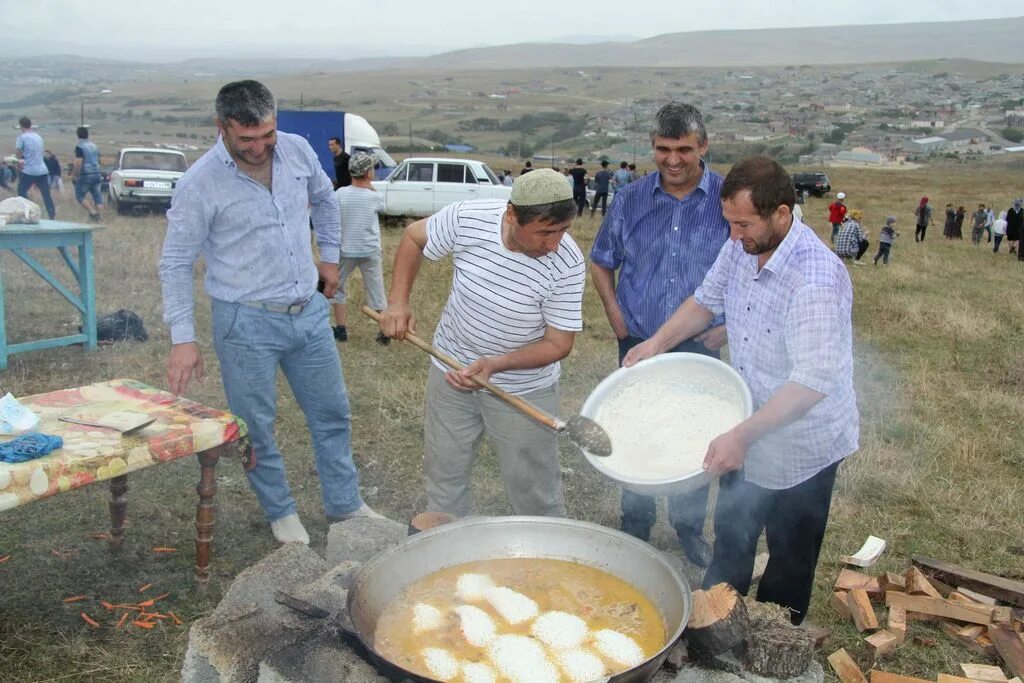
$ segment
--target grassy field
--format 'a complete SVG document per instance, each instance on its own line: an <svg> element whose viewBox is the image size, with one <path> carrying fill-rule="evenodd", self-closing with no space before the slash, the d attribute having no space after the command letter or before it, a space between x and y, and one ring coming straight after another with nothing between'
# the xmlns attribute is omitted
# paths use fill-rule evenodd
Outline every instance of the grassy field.
<svg viewBox="0 0 1024 683"><path fill-rule="evenodd" d="M1005 209L1022 179L1021 169L1003 165L935 168L900 173L830 169L834 189L847 192L849 206L863 208L872 243L887 214L896 214L900 233L889 267L853 267L856 380L863 421L861 450L841 468L809 619L833 633L825 653L844 645L865 668L871 667L867 647L827 606L828 591L839 570L838 556L854 552L869 533L891 543L877 570L902 571L915 552L1024 580L1024 400L1024 296L1024 267L1006 254L942 240L940 224L921 246L913 242L912 208L923 193L937 205L991 203ZM196 463L187 459L130 476L129 527L124 550L118 557L88 535L108 527L105 487L90 487L2 514L0 553L12 556L0 569L0 681L107 680L132 681L176 680L187 641L187 623L210 612L234 575L276 547L238 464L223 461L218 472L218 509L210 590L198 594L192 582ZM152 338L145 344L117 344L90 354L64 349L15 355L0 377L0 391L24 395L126 376L163 387L168 336L163 324L156 268L165 226L162 217L111 218L96 238L97 298L101 314L127 307L143 316ZM374 326L353 314L348 344L339 345L354 412L354 448L367 502L389 517L405 521L425 505L420 468L422 400L428 359L402 343L383 348L373 343ZM79 324L71 308L7 253L1 257L12 341L65 333ZM615 368L614 341L593 288L587 288L584 314L586 325L564 367L562 413L572 414L599 380ZM278 432L294 491L316 549L322 549L326 532L308 435L302 417L282 380ZM143 631L92 630L78 617L83 606L97 617L103 610L91 602L63 605L62 598L80 594L116 602L137 600L139 585L171 593L166 606L186 621L185 626ZM618 494L567 444L562 453L570 516L612 526L617 524ZM879 664L880 668L928 678L958 671L958 662L981 660L931 628L914 623L911 631L936 638L934 648L907 642ZM445 299L451 270L441 264L423 268L414 301L422 334L428 337ZM208 375L190 388L189 397L214 406L226 406L209 337L209 314L197 275L198 315ZM475 486L480 513L508 512L492 454L486 450L476 467ZM827 199L811 199L804 208L806 220L825 234ZM585 217L572 228L586 252L599 224ZM668 527L660 520L652 543L671 552L680 552ZM400 230L390 227L383 238L389 262ZM65 196L58 205L61 217L72 220L79 212ZM176 554L155 556L149 549L157 545L178 547ZM55 254L38 254L47 265L63 268Z"/></svg>

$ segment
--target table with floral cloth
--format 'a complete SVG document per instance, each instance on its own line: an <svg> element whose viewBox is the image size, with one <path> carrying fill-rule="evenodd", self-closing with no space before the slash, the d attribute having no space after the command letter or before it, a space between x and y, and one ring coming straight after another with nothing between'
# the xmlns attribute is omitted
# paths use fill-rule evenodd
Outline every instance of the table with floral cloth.
<svg viewBox="0 0 1024 683"><path fill-rule="evenodd" d="M209 560L214 518L215 468L220 456L239 456L248 466L250 450L245 421L228 412L211 408L130 379L118 379L86 386L18 398L41 419L36 431L62 437L63 447L43 457L16 464L0 462L0 511L11 509L31 502L98 482L109 481L112 494L110 544L112 550L118 550L123 543L128 473L185 457L196 456L200 464L199 497L196 518L196 573L198 582L205 583L209 577ZM146 414L155 420L149 425L126 434L114 429L70 423L59 419L91 405Z"/></svg>

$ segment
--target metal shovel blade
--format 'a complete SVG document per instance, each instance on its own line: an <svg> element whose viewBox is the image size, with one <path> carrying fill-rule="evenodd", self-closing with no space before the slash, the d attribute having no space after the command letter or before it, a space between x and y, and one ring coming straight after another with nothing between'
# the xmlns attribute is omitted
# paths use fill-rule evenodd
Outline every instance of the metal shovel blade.
<svg viewBox="0 0 1024 683"><path fill-rule="evenodd" d="M612 445L609 437L603 428L592 419L579 415L575 415L566 422L564 431L573 443L583 450L595 456L602 457L609 457L612 453Z"/></svg>

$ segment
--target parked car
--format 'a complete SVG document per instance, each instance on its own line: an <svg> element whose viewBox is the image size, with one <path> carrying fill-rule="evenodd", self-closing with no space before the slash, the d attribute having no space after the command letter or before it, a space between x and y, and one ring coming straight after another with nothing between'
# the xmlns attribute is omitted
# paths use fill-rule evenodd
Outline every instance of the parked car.
<svg viewBox="0 0 1024 683"><path fill-rule="evenodd" d="M125 148L120 151L118 163L110 175L108 193L110 204L120 215L129 214L143 208L168 208L175 184L187 170L187 162L184 153L174 150L146 148Z"/></svg>
<svg viewBox="0 0 1024 683"><path fill-rule="evenodd" d="M413 157L403 160L386 180L374 181L373 186L385 196L386 216L428 216L451 203L468 199L493 198L508 200L511 194L511 188L503 186L490 168L482 162L470 159Z"/></svg>
<svg viewBox="0 0 1024 683"><path fill-rule="evenodd" d="M819 172L808 172L806 173L796 173L792 175L792 181L797 192L803 191L814 196L821 197L832 191L829 179L825 173Z"/></svg>

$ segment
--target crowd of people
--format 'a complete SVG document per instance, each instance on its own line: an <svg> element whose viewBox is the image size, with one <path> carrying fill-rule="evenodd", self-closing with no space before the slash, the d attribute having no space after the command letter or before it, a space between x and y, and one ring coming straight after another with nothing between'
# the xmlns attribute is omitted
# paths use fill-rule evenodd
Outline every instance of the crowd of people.
<svg viewBox="0 0 1024 683"><path fill-rule="evenodd" d="M1007 240L1010 254L1016 254L1019 261L1024 261L1024 255L1020 242L1024 233L1024 200L1017 198L1009 208L997 214L993 206L980 203L970 215L970 239L973 246L980 247L982 243L991 244L993 253L998 253L1003 239ZM858 209L847 209L845 193L839 192L828 208L828 219L832 226L832 243L838 256L854 265L864 265L862 259L870 245L867 230L862 226L863 213ZM963 240L963 226L968 214L963 204L955 208L952 203L946 203L943 235L946 240ZM899 234L895 228L897 217L890 214L880 230L878 240L878 251L872 260L876 266L880 259L884 265L888 265L892 247ZM928 197L923 196L914 210L916 243L923 243L933 219L933 210Z"/></svg>

